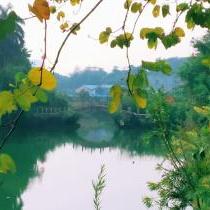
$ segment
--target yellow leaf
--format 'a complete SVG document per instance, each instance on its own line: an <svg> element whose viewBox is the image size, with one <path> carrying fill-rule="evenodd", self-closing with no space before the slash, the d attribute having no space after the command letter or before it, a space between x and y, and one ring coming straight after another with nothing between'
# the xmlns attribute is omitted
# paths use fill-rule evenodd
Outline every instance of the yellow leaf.
<svg viewBox="0 0 210 210"><path fill-rule="evenodd" d="M141 39L145 39L147 34L153 31L152 30L151 28L142 28L140 32L140 37Z"/></svg>
<svg viewBox="0 0 210 210"><path fill-rule="evenodd" d="M122 91L121 87L119 85L115 85L111 88L110 93L110 95L112 98L111 102L109 103L108 110L110 113L115 113L118 109L120 105L121 101Z"/></svg>
<svg viewBox="0 0 210 210"><path fill-rule="evenodd" d="M154 17L158 17L160 13L160 6L158 5L156 5L153 10L152 13Z"/></svg>
<svg viewBox="0 0 210 210"><path fill-rule="evenodd" d="M53 15L56 11L56 7L54 6L50 6L50 11Z"/></svg>
<svg viewBox="0 0 210 210"><path fill-rule="evenodd" d="M80 0L70 0L71 5L74 6L78 4L80 4Z"/></svg>
<svg viewBox="0 0 210 210"><path fill-rule="evenodd" d="M125 9L129 9L131 5L132 1L133 0L125 0L124 7Z"/></svg>
<svg viewBox="0 0 210 210"><path fill-rule="evenodd" d="M183 29L179 27L177 27L176 29L175 27L174 33L179 37L184 37L185 35L185 33Z"/></svg>
<svg viewBox="0 0 210 210"><path fill-rule="evenodd" d="M138 107L143 109L146 108L147 104L147 99L144 98L136 93L132 94L134 95L134 100L135 98L136 103L138 106Z"/></svg>
<svg viewBox="0 0 210 210"><path fill-rule="evenodd" d="M117 112L118 109L120 105L121 100L119 99L121 98L115 98L115 100L112 100L109 104L108 109L109 113L112 113L110 114Z"/></svg>
<svg viewBox="0 0 210 210"><path fill-rule="evenodd" d="M34 67L36 68L33 68L29 71L28 76L29 79L32 83L33 84L38 86L39 84L41 88L49 91L55 89L57 84L57 81L55 77L52 73L45 69L42 69L42 80L41 77L41 72L39 67Z"/></svg>
<svg viewBox="0 0 210 210"><path fill-rule="evenodd" d="M48 20L50 17L50 8L48 2L45 0L35 0L33 6L29 5L31 4L28 5L29 11L31 11L42 23L44 18L44 20Z"/></svg>
<svg viewBox="0 0 210 210"><path fill-rule="evenodd" d="M193 107L196 112L200 114L206 115L210 114L210 107L209 106L205 106L199 107L195 106Z"/></svg>
<svg viewBox="0 0 210 210"><path fill-rule="evenodd" d="M5 174L9 172L15 173L16 171L16 167L15 163L11 157L9 155L5 154L0 154L0 173L4 173Z"/></svg>
<svg viewBox="0 0 210 210"><path fill-rule="evenodd" d="M61 12L58 12L57 16L57 20L59 20L60 22L61 18L64 18L65 17L65 13L63 11L59 11Z"/></svg>
<svg viewBox="0 0 210 210"><path fill-rule="evenodd" d="M11 92L7 91L4 91L0 92L0 117L5 114L7 113L11 113L13 111L17 109L14 98L14 96Z"/></svg>
<svg viewBox="0 0 210 210"><path fill-rule="evenodd" d="M155 3L156 5L156 0L148 0L150 3L154 5Z"/></svg>
<svg viewBox="0 0 210 210"><path fill-rule="evenodd" d="M64 32L69 28L69 26L67 22L64 23L60 25L60 29Z"/></svg>

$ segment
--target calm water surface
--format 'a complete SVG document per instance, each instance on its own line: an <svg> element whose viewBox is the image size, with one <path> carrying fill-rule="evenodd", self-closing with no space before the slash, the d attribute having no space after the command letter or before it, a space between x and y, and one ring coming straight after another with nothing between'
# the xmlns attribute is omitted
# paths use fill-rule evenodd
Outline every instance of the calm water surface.
<svg viewBox="0 0 210 210"><path fill-rule="evenodd" d="M147 181L155 181L159 179L160 175L155 169L156 164L162 160L158 150L158 145L141 142L141 136L133 131L119 131L110 119L103 116L103 123L99 115L90 124L87 116L80 120L81 127L75 134L65 131L55 131L42 132L32 131L25 133L16 134L7 146L6 151L15 159L17 166L17 172L15 175L1 176L0 195L1 210L78 210L94 210L93 205L93 197L92 180L96 179L102 164L106 165L106 187L102 196L102 210L142 210L147 209L141 202L143 196L147 195L151 195L146 186Z"/></svg>

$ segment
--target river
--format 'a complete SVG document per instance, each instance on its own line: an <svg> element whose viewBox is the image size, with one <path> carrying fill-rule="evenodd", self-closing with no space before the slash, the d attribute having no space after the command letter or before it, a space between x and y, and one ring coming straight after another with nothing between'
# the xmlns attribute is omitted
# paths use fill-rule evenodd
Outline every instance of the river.
<svg viewBox="0 0 210 210"><path fill-rule="evenodd" d="M109 115L101 114L94 115L86 114L79 120L80 128L75 132L60 129L59 127L51 130L38 130L34 129L18 131L10 140L5 148L5 152L11 155L15 161L17 166L17 172L14 174L0 176L0 190L1 188L0 201L2 210L94 210L93 200L94 194L92 185L92 181L96 179L102 164L105 164L106 178L106 186L101 197L101 202L102 210L142 210L147 209L142 203L143 196L153 195L146 186L148 181L156 181L160 179L160 174L155 168L157 164L162 161L161 150L156 142L148 142L143 137L143 131L131 130L121 130L114 124L113 120ZM153 210L158 209L154 207Z"/></svg>

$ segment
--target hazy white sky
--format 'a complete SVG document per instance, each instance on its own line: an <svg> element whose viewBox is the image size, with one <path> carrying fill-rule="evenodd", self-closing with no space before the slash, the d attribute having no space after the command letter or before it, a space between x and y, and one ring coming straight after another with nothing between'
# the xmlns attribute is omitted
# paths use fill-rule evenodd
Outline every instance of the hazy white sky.
<svg viewBox="0 0 210 210"><path fill-rule="evenodd" d="M81 69L88 66L102 67L108 70L115 66L126 68L127 64L125 55L125 51L118 48L111 49L107 44L101 45L93 38L97 38L99 33L108 26L110 26L115 30L121 26L124 18L125 12L123 8L124 0L105 0L96 11L92 15L81 27L79 34L70 38L61 55L56 71L62 74L70 74L77 68ZM194 52L190 42L193 38L200 38L204 32L201 28L197 28L193 31L187 31L186 36L180 44L167 50L165 50L161 43L156 50L148 50L146 41L138 39L132 45L130 50L131 62L134 65L139 65L142 60L155 60L156 58L183 57L191 55ZM43 52L43 37L44 27L39 20L34 18L26 21L24 28L25 34L26 47L31 51L31 60L41 60ZM54 61L58 48L65 36L59 29L59 23L53 15L48 25L48 41L47 45L48 61L46 65L50 67L50 62ZM151 17L152 6L149 6L145 13L139 20L139 26L150 26L148 27L162 26L169 32L171 29L174 18L173 12L168 18L155 18ZM78 22L93 6L98 1L94 0L84 0L83 4L80 10L76 6L72 9L67 5L61 9L69 13L68 19L70 23ZM11 3L18 15L24 18L32 16L28 10L28 3L33 4L33 0L0 0L0 5L4 5ZM135 19L136 15L132 14L129 17L129 23L133 23ZM183 18L178 22L177 26L185 26ZM136 34L139 34L139 27L137 27ZM165 0L159 0L161 5ZM169 4L175 6L174 2ZM173 2L171 1L165 1L166 2Z"/></svg>

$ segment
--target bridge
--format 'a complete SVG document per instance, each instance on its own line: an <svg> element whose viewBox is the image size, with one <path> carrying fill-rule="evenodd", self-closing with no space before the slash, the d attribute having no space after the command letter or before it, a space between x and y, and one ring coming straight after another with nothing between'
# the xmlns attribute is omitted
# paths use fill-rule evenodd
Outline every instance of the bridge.
<svg viewBox="0 0 210 210"><path fill-rule="evenodd" d="M32 111L34 114L49 115L55 115L69 113L75 113L80 112L86 110L90 110L90 111L98 109L96 110L100 110L105 111L108 109L108 102L103 100L104 101L92 101L90 100L88 101L74 100L68 103L70 104L67 106L59 106L61 107L55 106L57 107L49 106L40 106L32 109ZM123 114L127 114L137 116L149 117L149 115L144 113L140 113L140 109L136 107L135 110L131 107L129 106L122 105L120 109L119 108L119 112Z"/></svg>

